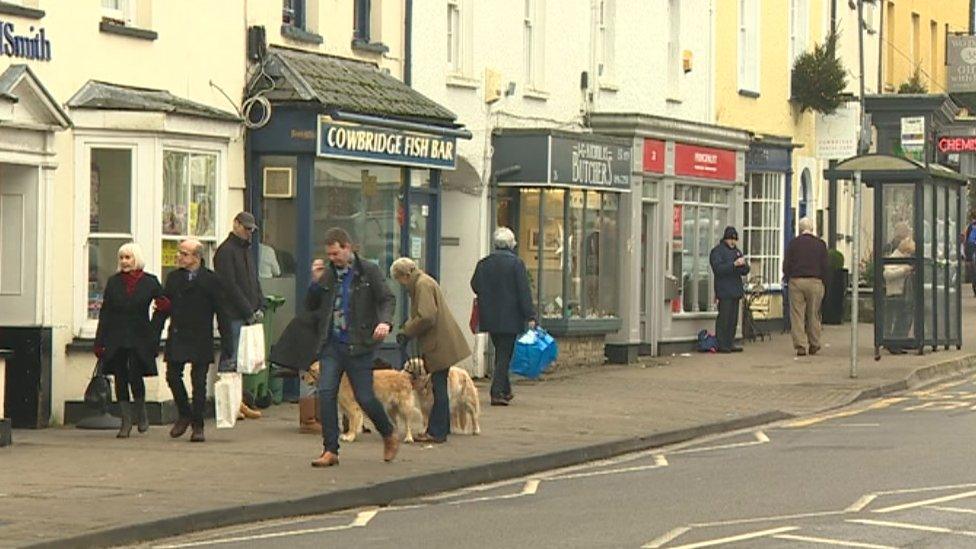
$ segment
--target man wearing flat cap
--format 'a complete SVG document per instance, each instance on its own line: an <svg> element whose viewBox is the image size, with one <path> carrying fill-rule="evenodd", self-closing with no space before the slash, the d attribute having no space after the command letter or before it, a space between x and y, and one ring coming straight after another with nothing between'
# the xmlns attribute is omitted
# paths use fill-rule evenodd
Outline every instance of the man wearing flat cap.
<svg viewBox="0 0 976 549"><path fill-rule="evenodd" d="M710 252L710 264L714 274L714 287L718 305L718 312L715 331L718 342L718 353L742 352L742 348L733 345L736 332L739 312L739 303L744 294L743 277L750 272L750 267L746 261L741 250L737 248L738 236L735 227L727 226L724 231L722 240Z"/></svg>
<svg viewBox="0 0 976 549"><path fill-rule="evenodd" d="M236 356L241 327L246 324L260 323L263 319L264 298L259 281L256 259L251 249L253 233L258 229L254 216L250 212L242 211L234 217L232 231L216 250L214 256L214 271L220 279L224 288L225 302L223 306L225 320L219 324L221 339L221 364ZM259 418L261 414L242 403L241 413L248 418Z"/></svg>

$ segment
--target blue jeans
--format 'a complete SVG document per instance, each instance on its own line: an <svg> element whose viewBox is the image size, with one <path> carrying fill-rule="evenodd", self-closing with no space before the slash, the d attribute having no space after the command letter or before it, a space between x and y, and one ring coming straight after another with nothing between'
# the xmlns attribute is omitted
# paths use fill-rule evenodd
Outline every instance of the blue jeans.
<svg viewBox="0 0 976 549"><path fill-rule="evenodd" d="M373 378L372 365L374 356L372 352L356 356L349 356L347 345L336 343L329 341L320 353L320 373L318 390L320 399L320 410L323 428L324 450L338 454L339 446L339 431L337 398L342 374L346 373L350 382L357 402L383 437L391 436L395 432L384 408L375 395L373 387Z"/></svg>
<svg viewBox="0 0 976 549"><path fill-rule="evenodd" d="M444 370L431 374L432 389L434 400L433 406L430 414L427 431L430 436L440 439L446 438L450 431L450 409L448 389L448 370Z"/></svg>

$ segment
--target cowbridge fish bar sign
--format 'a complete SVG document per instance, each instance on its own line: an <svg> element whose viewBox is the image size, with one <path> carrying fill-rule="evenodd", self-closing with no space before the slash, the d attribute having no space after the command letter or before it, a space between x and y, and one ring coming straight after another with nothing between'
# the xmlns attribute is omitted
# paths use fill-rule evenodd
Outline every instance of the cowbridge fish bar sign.
<svg viewBox="0 0 976 549"><path fill-rule="evenodd" d="M439 169L454 169L456 164L456 138L430 134L335 121L329 117L321 116L318 123L318 155L323 157Z"/></svg>

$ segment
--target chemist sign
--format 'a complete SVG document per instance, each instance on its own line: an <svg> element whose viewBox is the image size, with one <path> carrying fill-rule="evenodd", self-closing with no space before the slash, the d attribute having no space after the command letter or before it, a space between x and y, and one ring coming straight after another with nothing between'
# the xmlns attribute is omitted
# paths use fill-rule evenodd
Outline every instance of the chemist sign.
<svg viewBox="0 0 976 549"><path fill-rule="evenodd" d="M322 115L318 123L318 156L331 158L439 169L454 169L456 165L456 139L451 137L341 122Z"/></svg>

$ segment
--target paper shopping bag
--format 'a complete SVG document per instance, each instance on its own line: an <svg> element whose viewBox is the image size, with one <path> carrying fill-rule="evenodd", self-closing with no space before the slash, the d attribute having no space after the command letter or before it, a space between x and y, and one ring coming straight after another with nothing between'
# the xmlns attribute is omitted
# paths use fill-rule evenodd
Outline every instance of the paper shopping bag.
<svg viewBox="0 0 976 549"><path fill-rule="evenodd" d="M260 372L266 368L265 355L264 328L260 323L241 327L237 356L237 372L247 374L255 374Z"/></svg>
<svg viewBox="0 0 976 549"><path fill-rule="evenodd" d="M240 374L235 372L218 374L214 387L214 392L216 427L220 429L234 428L242 400L242 378Z"/></svg>

